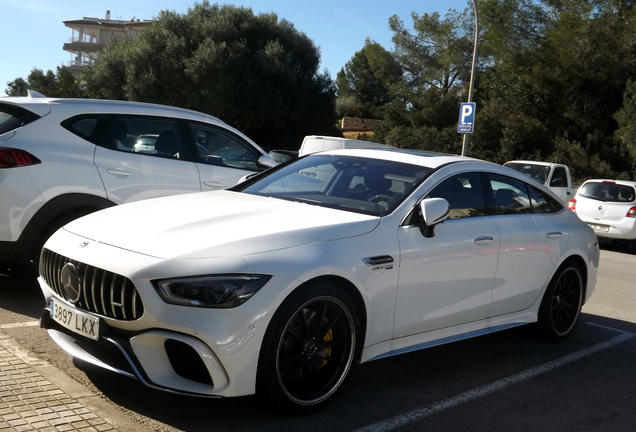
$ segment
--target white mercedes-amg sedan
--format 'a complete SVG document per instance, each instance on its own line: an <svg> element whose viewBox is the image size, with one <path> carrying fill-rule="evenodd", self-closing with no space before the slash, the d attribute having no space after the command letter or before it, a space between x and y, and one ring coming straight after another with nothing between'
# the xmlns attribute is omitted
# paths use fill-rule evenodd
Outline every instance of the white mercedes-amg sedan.
<svg viewBox="0 0 636 432"><path fill-rule="evenodd" d="M286 412L307 413L327 405L340 390L356 364L530 323L548 339L558 341L572 334L582 307L595 288L599 257L598 243L591 228L565 207L553 193L512 169L465 157L388 149L384 150L342 150L313 154L261 173L228 190L194 193L127 204L103 210L69 223L49 238L41 255L39 281L47 303L40 321L57 344L76 358L137 379L150 387L197 396L224 397L256 394Z"/></svg>

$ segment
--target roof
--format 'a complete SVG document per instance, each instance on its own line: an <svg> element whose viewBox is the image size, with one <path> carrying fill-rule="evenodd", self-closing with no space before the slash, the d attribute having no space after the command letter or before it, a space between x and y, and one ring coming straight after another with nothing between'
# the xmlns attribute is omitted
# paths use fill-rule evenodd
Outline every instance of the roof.
<svg viewBox="0 0 636 432"><path fill-rule="evenodd" d="M522 164L526 164L542 166L551 166L556 164L558 163L550 162L539 161L519 160L514 160L506 162L506 164L511 163Z"/></svg>
<svg viewBox="0 0 636 432"><path fill-rule="evenodd" d="M18 97L0 97L0 104L7 103L19 106L40 115L44 115L57 106L79 113L120 113L139 114L141 108L145 114L169 117L177 113L181 116L200 121L225 124L222 120L210 115L196 111L183 108L142 102L113 100L68 98L35 97L22 96Z"/></svg>
<svg viewBox="0 0 636 432"><path fill-rule="evenodd" d="M63 21L64 24L69 27L74 26L112 26L116 27L129 26L144 26L150 24L154 20L109 20L97 18L84 17L83 19L79 20L73 20Z"/></svg>
<svg viewBox="0 0 636 432"><path fill-rule="evenodd" d="M463 156L415 150L407 149L390 148L388 149L342 149L330 151L324 151L314 154L319 155L330 154L374 158L393 161L403 163L419 165L434 168L436 168L446 164L460 162L480 162L488 164L491 163Z"/></svg>
<svg viewBox="0 0 636 432"><path fill-rule="evenodd" d="M636 181L621 180L605 179L589 179L584 182L585 183L616 183L614 184L629 186L636 187Z"/></svg>

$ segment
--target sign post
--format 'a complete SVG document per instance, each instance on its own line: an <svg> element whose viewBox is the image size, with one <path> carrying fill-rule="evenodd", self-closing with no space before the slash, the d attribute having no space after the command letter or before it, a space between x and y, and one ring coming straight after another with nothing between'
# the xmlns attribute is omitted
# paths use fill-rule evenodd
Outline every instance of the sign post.
<svg viewBox="0 0 636 432"><path fill-rule="evenodd" d="M468 94L468 103L472 103L472 97L473 93L475 70L478 51L479 31L479 19L477 5L477 0L472 0L473 4L475 21L475 35L473 55L469 89ZM467 133L472 133L473 129L472 126L469 132L464 132L463 139L461 156L465 156L467 151L468 137ZM475 107L473 103L472 109L472 113L473 119L470 124L474 124ZM461 127L462 115L463 111L460 111L460 125ZM458 127L458 132L462 133L459 129ZM464 105L466 104L462 104L462 110Z"/></svg>

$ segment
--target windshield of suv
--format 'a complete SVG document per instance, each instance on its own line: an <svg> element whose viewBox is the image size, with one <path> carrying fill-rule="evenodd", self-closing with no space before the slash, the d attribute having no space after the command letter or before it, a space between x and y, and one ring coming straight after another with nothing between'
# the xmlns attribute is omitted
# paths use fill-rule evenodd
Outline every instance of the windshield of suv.
<svg viewBox="0 0 636 432"><path fill-rule="evenodd" d="M295 161L246 187L234 189L246 193L277 198L372 215L381 216L389 213L422 182L425 177L432 172L431 168L377 159L347 156L323 155L313 155Z"/></svg>
<svg viewBox="0 0 636 432"><path fill-rule="evenodd" d="M549 166L538 165L526 163L506 163L504 166L511 168L524 174L538 181L539 183L544 184L546 181L549 174L550 168Z"/></svg>
<svg viewBox="0 0 636 432"><path fill-rule="evenodd" d="M633 202L636 197L635 191L633 187L625 185L620 185L613 182L587 182L579 189L578 194L584 197L609 202Z"/></svg>

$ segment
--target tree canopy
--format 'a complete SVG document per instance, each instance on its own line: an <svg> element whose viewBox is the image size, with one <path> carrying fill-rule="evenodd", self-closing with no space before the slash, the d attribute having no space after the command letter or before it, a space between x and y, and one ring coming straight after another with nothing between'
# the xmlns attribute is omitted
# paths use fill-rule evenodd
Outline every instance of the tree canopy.
<svg viewBox="0 0 636 432"><path fill-rule="evenodd" d="M41 69L35 68L29 74L26 79L18 78L8 83L5 92L8 96L26 96L28 89L34 90L50 97L84 97L85 95L82 85L78 81L71 73L67 67L57 67L55 73L49 69L45 74Z"/></svg>
<svg viewBox="0 0 636 432"><path fill-rule="evenodd" d="M474 100L478 103L475 131L470 137L469 155L501 163L511 159L528 158L568 163L578 179L594 176L632 178L636 177L635 86L631 80L636 73L636 18L633 3L620 0L479 0L480 24L480 43ZM438 14L412 15L412 30L397 16L390 18L389 24L394 33L392 50L387 51L402 71L402 79L389 85L386 91L391 97L382 108L383 120L377 129L374 139L394 145L457 153L461 150L461 135L456 133L459 104L466 101L474 33L472 7L462 12L450 11L443 17Z"/></svg>
<svg viewBox="0 0 636 432"><path fill-rule="evenodd" d="M293 24L271 13L255 15L251 9L226 5L212 5L206 1L194 5L185 15L163 10L156 20L143 31L138 39L123 39L99 56L94 66L88 68L83 75L88 95L92 97L152 102L188 108L216 116L237 128L265 147L284 148L298 148L304 136L311 134L337 134L335 111L335 86L327 72L319 73L320 51L305 34L295 29Z"/></svg>

